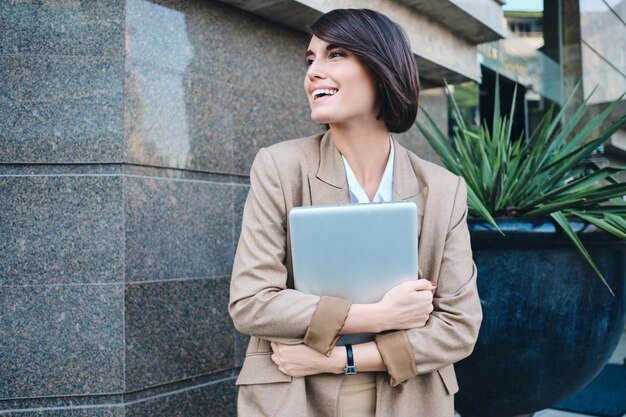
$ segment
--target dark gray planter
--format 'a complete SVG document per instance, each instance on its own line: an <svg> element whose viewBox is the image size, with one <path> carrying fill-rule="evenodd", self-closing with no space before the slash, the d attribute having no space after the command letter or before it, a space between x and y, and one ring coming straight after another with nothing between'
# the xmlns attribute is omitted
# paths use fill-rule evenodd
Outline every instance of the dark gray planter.
<svg viewBox="0 0 626 417"><path fill-rule="evenodd" d="M549 407L578 391L598 374L614 351L624 327L624 309L626 273L626 242L583 223L571 223L616 294L614 298L567 237L548 220L527 221L503 220L498 223L507 234L503 237L484 221L469 220L475 262L478 269L478 287L484 316L477 344L471 356L455 365L461 389L456 397L456 408L463 417L508 417L531 413Z"/></svg>

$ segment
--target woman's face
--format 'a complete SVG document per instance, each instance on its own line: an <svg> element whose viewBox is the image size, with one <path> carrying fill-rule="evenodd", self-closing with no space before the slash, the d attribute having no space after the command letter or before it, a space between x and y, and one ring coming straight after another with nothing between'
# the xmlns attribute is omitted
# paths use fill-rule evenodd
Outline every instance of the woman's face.
<svg viewBox="0 0 626 417"><path fill-rule="evenodd" d="M378 110L376 103L376 83L375 79L368 69L360 62L356 56L344 48L332 45L313 35L306 53L307 70L304 80L304 86L311 108L311 116L314 121L322 124L345 123L351 124L364 122L370 119L375 120Z"/></svg>

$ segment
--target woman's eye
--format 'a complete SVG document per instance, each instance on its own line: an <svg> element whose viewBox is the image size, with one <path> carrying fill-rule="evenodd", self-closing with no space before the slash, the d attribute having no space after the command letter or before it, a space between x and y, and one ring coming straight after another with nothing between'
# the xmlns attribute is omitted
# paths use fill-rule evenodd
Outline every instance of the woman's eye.
<svg viewBox="0 0 626 417"><path fill-rule="evenodd" d="M328 54L328 57L332 59L332 58L337 57L345 56L345 53L338 51L333 51ZM314 60L310 59L305 59L304 65L307 67L311 66Z"/></svg>

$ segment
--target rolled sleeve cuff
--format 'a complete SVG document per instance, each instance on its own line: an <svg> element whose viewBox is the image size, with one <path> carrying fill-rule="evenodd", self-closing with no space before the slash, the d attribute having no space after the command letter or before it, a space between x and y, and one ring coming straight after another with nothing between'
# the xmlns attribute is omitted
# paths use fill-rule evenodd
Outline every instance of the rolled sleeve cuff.
<svg viewBox="0 0 626 417"><path fill-rule="evenodd" d="M396 386L417 375L417 371L415 359L406 331L402 330L388 333L376 336L375 341L382 358L388 370L390 377L391 385Z"/></svg>
<svg viewBox="0 0 626 417"><path fill-rule="evenodd" d="M336 297L322 296L317 306L310 323L304 336L303 343L313 349L327 356L329 356L340 336L340 332L344 325L348 315L349 310L352 304L350 301Z"/></svg>

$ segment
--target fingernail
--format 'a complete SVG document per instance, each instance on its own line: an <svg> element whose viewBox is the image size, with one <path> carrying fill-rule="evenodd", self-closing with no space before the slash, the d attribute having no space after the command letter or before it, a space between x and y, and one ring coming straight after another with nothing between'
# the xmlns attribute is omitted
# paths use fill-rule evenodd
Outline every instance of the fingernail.
<svg viewBox="0 0 626 417"><path fill-rule="evenodd" d="M431 281L430 281L433 286L437 286L437 282Z"/></svg>

